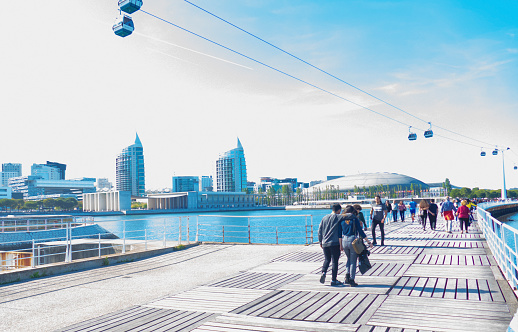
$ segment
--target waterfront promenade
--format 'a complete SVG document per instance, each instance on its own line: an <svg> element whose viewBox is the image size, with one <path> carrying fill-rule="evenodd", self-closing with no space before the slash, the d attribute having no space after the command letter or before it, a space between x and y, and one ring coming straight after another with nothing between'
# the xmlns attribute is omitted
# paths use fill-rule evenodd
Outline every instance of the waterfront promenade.
<svg viewBox="0 0 518 332"><path fill-rule="evenodd" d="M478 228L473 224L469 234L445 233L439 221L438 232L424 231L418 224L394 223L387 227L386 246L373 248L370 258L373 268L364 275L357 275L358 287L331 287L328 281L324 286L318 282L323 255L318 245L303 246L239 245L203 245L142 260L12 284L0 286L0 313L2 317L2 331L166 331L267 331L271 332L324 331L505 331L517 307L515 295L501 275ZM344 261L338 270L343 279Z"/></svg>

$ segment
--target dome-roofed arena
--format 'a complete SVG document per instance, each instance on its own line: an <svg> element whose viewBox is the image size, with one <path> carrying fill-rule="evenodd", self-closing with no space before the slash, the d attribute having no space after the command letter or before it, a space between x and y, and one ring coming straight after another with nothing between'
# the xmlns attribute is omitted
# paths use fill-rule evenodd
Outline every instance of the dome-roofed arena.
<svg viewBox="0 0 518 332"><path fill-rule="evenodd" d="M428 189L429 187L427 184L415 178L400 174L384 172L382 173L366 173L346 176L320 183L309 188L309 190L316 189L325 190L332 186L340 191L349 191L359 188L377 186L381 185L386 186L388 185L391 188L395 188L399 187L402 189L406 189L410 188L412 184L416 187L421 187L421 189Z"/></svg>

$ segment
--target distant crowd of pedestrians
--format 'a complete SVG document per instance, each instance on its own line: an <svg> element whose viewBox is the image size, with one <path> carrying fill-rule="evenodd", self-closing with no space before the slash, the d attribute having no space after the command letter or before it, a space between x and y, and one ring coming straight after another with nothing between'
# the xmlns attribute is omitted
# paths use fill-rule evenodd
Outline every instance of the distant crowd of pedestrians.
<svg viewBox="0 0 518 332"><path fill-rule="evenodd" d="M332 213L324 216L319 226L318 233L319 243L325 255L320 282L325 283L328 269L331 264L331 286L341 286L348 284L353 287L358 285L355 280L358 257L362 257L355 246L355 242L365 240L370 248L377 245L376 229L379 228L381 246L385 246L385 223L391 216L392 222L397 222L399 215L401 223L405 221L405 214L407 207L402 200L385 201L383 204L380 196L376 196L370 210L372 242L367 238L366 232L368 227L360 205L347 205L343 211L340 204L332 204ZM422 199L418 203L413 199L407 204L412 224L417 220L425 231L428 223L431 230L436 231L438 214L444 219L446 232L452 233L452 225L455 220L459 222L461 233L468 233L468 228L473 218L473 213L477 205L468 199L457 199L453 200L449 197L437 205L434 199ZM344 282L338 281L338 264L342 251L347 258L346 267L346 274Z"/></svg>

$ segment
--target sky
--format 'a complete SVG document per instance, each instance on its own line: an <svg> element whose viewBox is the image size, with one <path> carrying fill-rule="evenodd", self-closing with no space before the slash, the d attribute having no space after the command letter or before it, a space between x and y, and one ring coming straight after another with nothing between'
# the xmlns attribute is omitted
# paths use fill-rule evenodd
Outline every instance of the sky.
<svg viewBox="0 0 518 332"><path fill-rule="evenodd" d="M170 188L172 175L215 175L215 161L221 153L236 147L238 136L245 151L249 181L259 181L259 177L296 177L301 181L324 180L326 176L378 172L401 173L428 183L449 179L453 185L494 189L502 188L502 155L492 156L491 150L510 148L505 154L506 188L518 187L518 135L518 1L418 1L194 0L190 2L273 44L275 48L181 0L145 0L141 11L132 14L136 32L125 38L118 37L110 29L118 13L116 0L52 0L42 6L40 1L7 1L0 12L0 163L23 163L23 175L29 175L31 164L53 161L67 164L67 178L92 177L115 180L115 157L139 135L144 148L147 189ZM425 139L422 132L428 128L431 121L435 137ZM408 142L409 125L419 138ZM163 19L206 38L201 38L163 21ZM281 49L309 63L313 67L277 49ZM489 155L480 157L482 146Z"/></svg>

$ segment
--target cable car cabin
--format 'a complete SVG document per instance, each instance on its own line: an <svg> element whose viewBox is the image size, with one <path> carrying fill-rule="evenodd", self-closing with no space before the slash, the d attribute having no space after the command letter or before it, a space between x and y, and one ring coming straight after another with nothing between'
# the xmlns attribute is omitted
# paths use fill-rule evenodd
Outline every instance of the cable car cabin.
<svg viewBox="0 0 518 332"><path fill-rule="evenodd" d="M115 23L112 28L115 34L122 37L125 37L131 34L134 30L134 25L132 20L130 16L126 15L123 15L119 17Z"/></svg>
<svg viewBox="0 0 518 332"><path fill-rule="evenodd" d="M140 0L118 0L118 5L121 10L126 13L131 14L140 9L144 1Z"/></svg>
<svg viewBox="0 0 518 332"><path fill-rule="evenodd" d="M515 165L514 168L514 170L518 170L518 166Z"/></svg>
<svg viewBox="0 0 518 332"><path fill-rule="evenodd" d="M408 139L411 141L415 141L417 138L417 134L415 133L411 133L408 135Z"/></svg>
<svg viewBox="0 0 518 332"><path fill-rule="evenodd" d="M479 154L482 156L486 156L486 152L483 151Z"/></svg>
<svg viewBox="0 0 518 332"><path fill-rule="evenodd" d="M426 130L424 133L424 137L426 138L430 138L433 137L433 131L431 130Z"/></svg>
<svg viewBox="0 0 518 332"><path fill-rule="evenodd" d="M492 155L498 155L498 150L496 149L492 151Z"/></svg>

